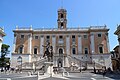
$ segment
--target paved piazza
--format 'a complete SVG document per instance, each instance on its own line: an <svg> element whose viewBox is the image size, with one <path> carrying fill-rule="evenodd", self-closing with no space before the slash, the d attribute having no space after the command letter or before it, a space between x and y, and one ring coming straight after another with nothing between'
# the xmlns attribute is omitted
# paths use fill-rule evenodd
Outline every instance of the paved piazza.
<svg viewBox="0 0 120 80"><path fill-rule="evenodd" d="M114 80L120 80L120 75L119 77L120 74L106 74L106 75L104 78L103 75L96 74L87 72L82 72L80 73L69 73L68 77L66 74L64 77L60 74L56 74L51 77L49 76L51 75L44 74L46 75L41 75L40 74L39 79L38 78L38 76L36 75L28 75L28 73L0 73L0 80Z"/></svg>

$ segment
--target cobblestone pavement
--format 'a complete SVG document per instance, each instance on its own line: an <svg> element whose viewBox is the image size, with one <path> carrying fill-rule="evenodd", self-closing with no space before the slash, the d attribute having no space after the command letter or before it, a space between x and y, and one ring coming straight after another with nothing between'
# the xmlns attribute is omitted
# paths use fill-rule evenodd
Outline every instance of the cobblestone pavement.
<svg viewBox="0 0 120 80"><path fill-rule="evenodd" d="M106 75L104 78L103 75L97 74L86 72L82 72L80 73L69 73L69 75L64 75L64 76L63 78L62 74L56 74L51 77L49 77L51 76L46 74L44 75L40 75L39 78L40 79L38 79L37 75L33 75L29 76L28 73L0 73L0 80L116 80L120 80L120 74L106 74Z"/></svg>

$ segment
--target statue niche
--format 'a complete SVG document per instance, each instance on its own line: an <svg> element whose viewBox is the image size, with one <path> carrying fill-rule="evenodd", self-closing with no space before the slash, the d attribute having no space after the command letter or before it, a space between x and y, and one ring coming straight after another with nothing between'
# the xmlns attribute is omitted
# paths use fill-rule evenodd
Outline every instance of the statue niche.
<svg viewBox="0 0 120 80"><path fill-rule="evenodd" d="M52 62L53 60L53 48L54 47L50 46L50 42L47 42L47 45L41 45L46 48L46 52L45 50L43 57L47 56L48 62Z"/></svg>

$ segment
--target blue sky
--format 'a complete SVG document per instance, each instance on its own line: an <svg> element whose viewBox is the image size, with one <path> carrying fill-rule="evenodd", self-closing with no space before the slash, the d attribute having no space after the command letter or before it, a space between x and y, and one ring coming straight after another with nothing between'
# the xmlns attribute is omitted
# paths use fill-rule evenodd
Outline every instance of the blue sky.
<svg viewBox="0 0 120 80"><path fill-rule="evenodd" d="M31 25L35 28L57 28L57 10L63 5L63 7L67 10L67 16L68 22L67 26L70 27L79 27L77 26L84 27L88 27L92 25L95 26L101 26L105 24L106 24L109 29L110 29L109 33L110 49L111 50L118 44L117 37L114 33L117 27L117 24L120 24L120 4L120 0L63 0L63 4L61 3L61 0L0 0L0 25L1 27L4 26L5 32L7 34L4 38L4 42L2 43L8 44L11 46L10 50L12 50L13 38L13 34L12 30L15 29L16 25L23 27L28 27Z"/></svg>

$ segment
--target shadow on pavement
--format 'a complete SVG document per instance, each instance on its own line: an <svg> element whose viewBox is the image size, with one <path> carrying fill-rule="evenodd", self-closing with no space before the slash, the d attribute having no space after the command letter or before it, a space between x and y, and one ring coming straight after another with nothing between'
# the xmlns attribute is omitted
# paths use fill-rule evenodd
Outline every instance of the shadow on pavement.
<svg viewBox="0 0 120 80"><path fill-rule="evenodd" d="M67 80L69 79L65 79L53 77L49 77L49 78L40 79L43 80Z"/></svg>

